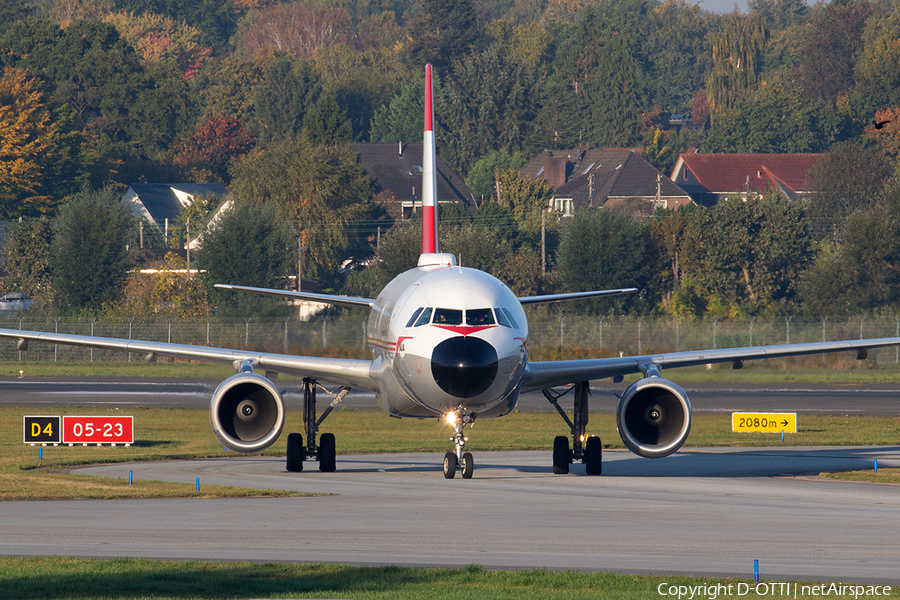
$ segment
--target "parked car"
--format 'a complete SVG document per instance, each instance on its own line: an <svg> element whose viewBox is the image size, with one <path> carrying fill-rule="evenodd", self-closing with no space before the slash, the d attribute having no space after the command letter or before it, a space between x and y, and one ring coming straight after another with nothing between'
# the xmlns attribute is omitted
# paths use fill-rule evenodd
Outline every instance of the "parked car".
<svg viewBox="0 0 900 600"><path fill-rule="evenodd" d="M10 292L0 298L0 313L8 314L20 311L27 311L33 302L25 292Z"/></svg>

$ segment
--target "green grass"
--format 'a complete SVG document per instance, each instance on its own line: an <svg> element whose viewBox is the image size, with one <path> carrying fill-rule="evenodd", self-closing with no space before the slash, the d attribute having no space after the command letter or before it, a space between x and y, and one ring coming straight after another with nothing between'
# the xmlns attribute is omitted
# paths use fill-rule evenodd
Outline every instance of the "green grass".
<svg viewBox="0 0 900 600"><path fill-rule="evenodd" d="M822 476L832 479L848 481L893 484L900 484L900 468L880 468L876 473L874 470L874 463L872 469L831 473L821 473Z"/></svg>
<svg viewBox="0 0 900 600"><path fill-rule="evenodd" d="M6 600L117 600L124 599L161 600L210 600L240 598L350 598L356 600L390 600L547 599L594 599L643 600L662 597L657 590L662 583L672 586L732 585L732 594L718 597L761 598L754 591L738 597L737 584L744 583L754 590L751 580L734 578L724 579L676 576L666 577L608 573L554 572L546 570L488 571L475 564L459 569L438 569L358 566L153 561L140 559L95 560L58 557L0 558L0 585ZM813 598L822 596L798 593L796 598ZM900 589L893 587L890 597L900 597Z"/></svg>
<svg viewBox="0 0 900 600"><path fill-rule="evenodd" d="M67 474L71 468L88 464L236 456L224 451L211 432L206 410L175 408L132 408L122 410L65 406L38 410L31 408L0 408L0 500L195 496L266 495L288 495L284 491L202 487L199 495L193 486L140 481L128 487L126 467L120 479ZM380 411L343 409L331 414L321 430L336 434L338 454L357 454L403 452L446 452L451 429L438 420L393 419ZM105 414L134 415L136 443L133 447L43 447L43 459L39 460L39 448L22 443L24 415ZM568 433L565 425L556 413L516 412L502 419L479 420L466 429L470 451L550 450L554 436ZM799 416L797 434L786 434L784 445L895 445L900 439L900 417L852 416ZM752 433L732 433L729 414L695 415L688 446L753 447L780 445L780 434ZM590 415L588 433L600 436L606 448L623 448L612 413ZM302 416L299 411L288 412L285 431L303 431ZM263 454L283 457L286 452L286 434Z"/></svg>

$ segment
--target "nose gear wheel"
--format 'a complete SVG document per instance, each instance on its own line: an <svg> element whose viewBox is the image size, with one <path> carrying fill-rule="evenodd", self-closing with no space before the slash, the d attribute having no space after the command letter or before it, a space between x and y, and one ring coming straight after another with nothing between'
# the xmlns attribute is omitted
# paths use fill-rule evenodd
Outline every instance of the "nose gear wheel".
<svg viewBox="0 0 900 600"><path fill-rule="evenodd" d="M465 443L468 439L463 435L463 430L466 425L474 422L477 415L474 413L462 413L456 412L452 424L455 430L454 434L451 439L455 447L455 452L447 452L444 457L443 464L443 474L446 479L453 479L459 470L465 480L472 478L474 471L474 456L469 452L465 452Z"/></svg>

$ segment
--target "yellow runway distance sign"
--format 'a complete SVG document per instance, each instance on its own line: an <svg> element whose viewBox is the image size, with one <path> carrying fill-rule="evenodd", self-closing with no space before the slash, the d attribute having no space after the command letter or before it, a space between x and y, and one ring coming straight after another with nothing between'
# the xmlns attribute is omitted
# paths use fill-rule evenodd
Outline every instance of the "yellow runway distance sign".
<svg viewBox="0 0 900 600"><path fill-rule="evenodd" d="M797 420L796 413L732 413L732 428L733 432L763 432L776 433L784 431L786 433L797 433Z"/></svg>

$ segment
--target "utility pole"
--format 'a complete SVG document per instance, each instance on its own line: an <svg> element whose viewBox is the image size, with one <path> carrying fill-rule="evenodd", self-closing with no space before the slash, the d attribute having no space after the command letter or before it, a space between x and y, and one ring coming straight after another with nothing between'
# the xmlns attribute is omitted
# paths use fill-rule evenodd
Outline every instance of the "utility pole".
<svg viewBox="0 0 900 600"><path fill-rule="evenodd" d="M140 249L144 249L143 237L144 227L143 218L142 218L139 224L139 237L140 241L139 245Z"/></svg>
<svg viewBox="0 0 900 600"><path fill-rule="evenodd" d="M377 229L376 246L376 258L380 258L380 246L381 228L379 225Z"/></svg>

